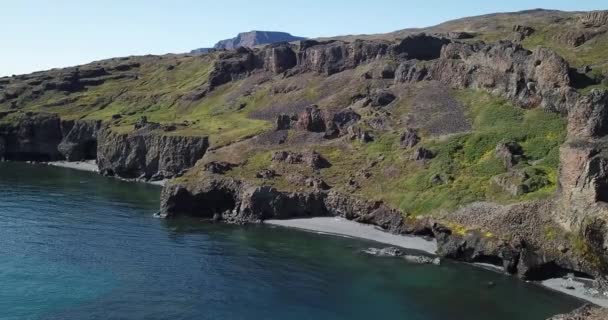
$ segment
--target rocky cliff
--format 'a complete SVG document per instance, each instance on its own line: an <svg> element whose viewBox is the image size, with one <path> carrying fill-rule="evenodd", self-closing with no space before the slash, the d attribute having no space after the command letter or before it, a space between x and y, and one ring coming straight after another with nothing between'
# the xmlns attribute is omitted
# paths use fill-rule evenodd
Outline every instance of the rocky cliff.
<svg viewBox="0 0 608 320"><path fill-rule="evenodd" d="M196 137L165 135L154 130L153 125L148 125L138 129L133 132L124 134L105 129L100 132L97 144L97 162L100 172L105 175L114 175L125 178L132 178L160 180L177 176L184 170L192 167L205 153L208 147L208 139L204 137Z"/></svg>
<svg viewBox="0 0 608 320"><path fill-rule="evenodd" d="M407 30L385 35L275 43L262 47L243 47L200 55L147 56L103 61L84 66L0 79L0 155L8 159L35 160L96 158L103 173L132 178L158 179L176 176L162 191L161 216L190 215L233 223L256 223L271 218L333 215L375 225L394 233L434 237L438 242L440 255L462 261L491 263L523 278L538 280L570 273L604 279L608 273L608 206L607 110L608 59L604 53L608 40L603 12L579 13L538 10L463 19L423 30Z"/></svg>

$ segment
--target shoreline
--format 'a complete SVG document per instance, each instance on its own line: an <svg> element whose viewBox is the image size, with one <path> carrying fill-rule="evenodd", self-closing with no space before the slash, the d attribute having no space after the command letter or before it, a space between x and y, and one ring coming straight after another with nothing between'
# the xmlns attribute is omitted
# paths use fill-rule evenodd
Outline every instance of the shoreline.
<svg viewBox="0 0 608 320"><path fill-rule="evenodd" d="M421 251L432 255L436 255L437 245L435 240L427 240L420 237L413 236L397 235L386 232L377 227L371 225L360 223L337 217L314 217L312 218L305 218L281 220L265 220L264 224L275 226L285 227L299 229L318 233L356 238L373 241L398 247L411 250Z"/></svg>
<svg viewBox="0 0 608 320"><path fill-rule="evenodd" d="M575 297L599 306L604 308L608 308L608 297L596 297L588 293L585 287L585 283L579 278L574 278L571 281L567 279L561 278L554 278L536 282L541 286L548 289ZM569 285L570 289L565 287Z"/></svg>
<svg viewBox="0 0 608 320"><path fill-rule="evenodd" d="M322 234L367 240L411 250L419 251L436 256L437 246L435 241L426 240L420 237L391 234L374 226L364 224L337 217L315 217L313 218L302 218L282 220L267 220L263 222L268 225L297 229ZM596 297L589 294L585 288L585 284L579 279L575 279L569 283L567 279L559 278L553 278L542 281L533 282L541 287L577 298L590 303L606 308L608 308L608 298ZM470 263L470 265L490 271L495 272L503 273L503 269L496 266L480 263ZM575 289L567 289L565 286L566 283Z"/></svg>
<svg viewBox="0 0 608 320"><path fill-rule="evenodd" d="M262 223L272 226L297 229L320 234L366 240L402 248L408 250L418 251L435 256L437 251L437 245L435 240L427 240L417 236L397 235L389 233L375 226L352 221L339 217L312 217L281 220L266 220ZM552 278L534 283L544 288L574 297L601 307L608 308L608 297L597 297L588 293L584 282L577 278L570 280L562 278ZM70 162L64 161L33 163L99 174L98 168L95 160ZM148 181L137 179L126 179L118 177L113 177L122 181L146 183L162 187L168 180ZM498 267L479 263L472 263L471 265L491 271L502 272Z"/></svg>
<svg viewBox="0 0 608 320"><path fill-rule="evenodd" d="M85 161L73 161L75 162L65 161L39 162L41 164L45 164L45 165L82 171L88 172L95 173L99 174L99 169L97 165L96 160L87 160ZM115 176L111 177L113 178L128 182L137 182L160 186L160 187L164 186L169 179L165 179L156 181L150 181L139 179L127 179ZM37 164L34 161L33 164Z"/></svg>

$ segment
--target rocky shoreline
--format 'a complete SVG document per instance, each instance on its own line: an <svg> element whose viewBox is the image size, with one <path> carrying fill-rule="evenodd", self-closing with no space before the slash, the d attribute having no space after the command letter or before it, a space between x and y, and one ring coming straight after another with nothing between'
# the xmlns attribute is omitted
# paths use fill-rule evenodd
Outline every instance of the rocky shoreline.
<svg viewBox="0 0 608 320"><path fill-rule="evenodd" d="M213 147L206 135L190 135L186 124L178 131L178 124L149 122L143 115L131 128L120 122L121 113L104 120L67 120L54 113L17 112L19 104L34 100L41 91L74 93L94 82L96 71L67 70L70 76L58 86L53 82L64 73L28 77L22 92L3 96L12 109L0 114L0 119L11 118L0 123L0 159L42 162L92 171L89 161L95 160L100 174L134 181L167 181L162 190L159 216L166 218L187 215L214 221L239 224L271 222L283 224L302 218L336 218L370 225L397 236L419 236L434 240L438 257L487 265L529 281L548 281L566 276L593 278L599 294L608 292L608 125L608 91L596 89L583 93L581 84L591 81L585 68L581 72L552 50L544 48L526 49L518 41L470 42L438 35L416 34L393 40L317 41L308 39L297 44L282 43L254 49L243 48L214 54L207 81L172 100L178 110L186 110L204 99L241 80L239 90L223 108L236 112L244 111L257 86L272 83L261 95L293 97L295 92L311 88L299 88L299 76L354 84L357 89L342 96L305 94L318 98L313 103L331 100L323 109L307 100L278 100L264 111L252 110L248 117L275 122L275 128ZM399 157L409 159L412 166L383 168L385 178L434 163L438 155L429 146L422 146L424 128L414 128L412 117L395 116L389 106L400 99L394 92L425 83L434 91L462 89L485 92L527 110L535 109L563 116L562 126L549 134L556 134L555 159L549 173L533 177L525 171L536 163L548 155L527 159L522 146L515 141L491 141L490 150L474 155L499 161L500 170L490 173L491 185L514 197L552 184L551 194L514 203L492 199L505 204L476 201L485 197L472 197L454 209L425 216L404 212L365 193L353 193L373 174L368 170L384 160L369 159L338 175L347 176L338 187L322 179L320 172L334 166L314 148L324 147L330 154L339 143L351 147L374 142L374 135L398 136ZM441 187L457 179L444 167L418 183ZM462 114L448 113L446 117L462 119L448 123L454 126L450 132L441 131L430 138L471 131L471 125ZM462 108L455 99L442 102L449 110ZM254 148L266 162L243 154ZM584 19L604 24L605 20L595 13ZM524 26L515 26L521 37L532 31ZM466 143L461 142L448 156L457 156ZM253 162L255 173L242 168ZM223 124L212 130L221 135ZM532 142L543 145L545 139Z"/></svg>

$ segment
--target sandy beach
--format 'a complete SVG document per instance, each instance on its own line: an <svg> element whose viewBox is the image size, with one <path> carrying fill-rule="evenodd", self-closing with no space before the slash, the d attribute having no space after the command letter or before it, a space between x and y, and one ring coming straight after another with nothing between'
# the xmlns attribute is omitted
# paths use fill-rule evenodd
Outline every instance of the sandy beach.
<svg viewBox="0 0 608 320"><path fill-rule="evenodd" d="M356 222L337 217L317 217L313 218L282 220L266 220L265 223L272 225L295 228L323 233L359 238L378 242L403 248L421 251L431 254L435 254L437 249L436 242L423 239L419 237L396 235L386 232L377 227Z"/></svg>
<svg viewBox="0 0 608 320"><path fill-rule="evenodd" d="M77 170L98 173L99 171L98 167L95 160L89 160L85 161L76 161L72 162L66 161L62 161L46 162L47 165ZM125 181L134 182L139 182L146 183L159 186L164 186L168 179L161 180L155 181L150 181L138 179L127 179L116 177L115 178Z"/></svg>
<svg viewBox="0 0 608 320"><path fill-rule="evenodd" d="M587 293L583 282L577 280L576 278L571 281L561 278L553 278L540 282L541 285L551 289L582 299L602 307L608 308L608 297L597 297ZM566 286L571 287L566 289Z"/></svg>
<svg viewBox="0 0 608 320"><path fill-rule="evenodd" d="M85 161L74 161L76 162L60 161L48 162L47 164L51 166L53 166L67 168L84 171L93 172L99 172L98 167L95 160L89 160Z"/></svg>

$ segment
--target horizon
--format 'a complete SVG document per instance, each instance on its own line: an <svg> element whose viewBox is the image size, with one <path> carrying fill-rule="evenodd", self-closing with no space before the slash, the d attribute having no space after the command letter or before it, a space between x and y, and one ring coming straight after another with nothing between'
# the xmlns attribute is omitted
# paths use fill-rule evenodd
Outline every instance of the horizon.
<svg viewBox="0 0 608 320"><path fill-rule="evenodd" d="M264 6L253 6L244 0L231 1L233 19L222 19L222 15L213 14L226 7L213 3L201 3L191 0L178 0L173 2L136 0L119 6L122 10L110 9L117 7L110 4L84 3L73 0L60 0L50 4L40 0L26 2L6 4L0 16L5 25L0 34L6 43L0 53L0 77L23 74L50 69L70 67L115 57L188 53L193 49L211 47L218 41L234 37L239 33L253 31L272 31L285 32L295 36L313 38L386 33L409 28L424 28L452 20L489 14L525 11L538 9L566 11L588 11L604 9L600 0L587 1L583 4L574 4L569 1L536 1L532 7L522 0L491 4L474 1L462 4L448 3L433 0L409 9L411 1L383 0L370 7L362 2L340 1L300 8L298 13L310 19L293 19L291 14L286 14L281 2L277 0L267 1ZM324 7L326 11L318 11L318 7ZM206 24L214 27L205 28ZM347 7L340 6L345 2Z"/></svg>

